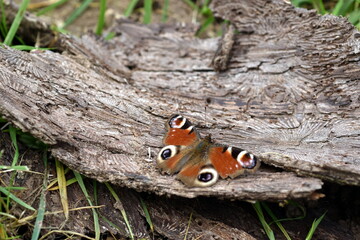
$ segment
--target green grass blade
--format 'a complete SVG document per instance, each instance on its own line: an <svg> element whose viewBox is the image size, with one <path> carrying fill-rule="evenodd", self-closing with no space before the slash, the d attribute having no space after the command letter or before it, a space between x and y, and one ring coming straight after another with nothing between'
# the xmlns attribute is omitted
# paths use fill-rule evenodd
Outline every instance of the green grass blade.
<svg viewBox="0 0 360 240"><path fill-rule="evenodd" d="M287 200L288 203L297 207L301 210L302 214L302 216L290 218L277 219L277 220L270 223L269 225L270 225L275 222L289 221L298 220L304 219L306 216L306 209L302 206L296 202L292 200Z"/></svg>
<svg viewBox="0 0 360 240"><path fill-rule="evenodd" d="M48 146L46 144L39 140L35 138L35 137L28 133L24 133L20 131L19 130L18 137L19 141L20 141L26 145L27 147L32 148L37 150L41 150L43 151L47 150Z"/></svg>
<svg viewBox="0 0 360 240"><path fill-rule="evenodd" d="M119 197L118 196L114 190L109 183L105 183L105 184L112 195L120 207L120 210L124 220L129 232L131 240L132 239L134 239L134 237L130 224L128 220L127 215L124 208L123 207Z"/></svg>
<svg viewBox="0 0 360 240"><path fill-rule="evenodd" d="M313 6L319 13L323 15L327 13L326 9L325 8L322 0L313 0L312 2Z"/></svg>
<svg viewBox="0 0 360 240"><path fill-rule="evenodd" d="M115 224L108 219L104 216L100 215L100 218L104 221L106 222L111 226L116 229L121 233L124 235L125 233L125 231Z"/></svg>
<svg viewBox="0 0 360 240"><path fill-rule="evenodd" d="M78 172L74 171L73 171L76 178L80 187L82 190L90 206L94 206L87 191L86 187L83 181L82 177ZM95 239L98 240L100 239L100 230L99 219L98 214L95 209L92 208L93 215L94 221Z"/></svg>
<svg viewBox="0 0 360 240"><path fill-rule="evenodd" d="M282 225L278 220L276 216L275 216L271 210L267 205L265 202L262 202L261 204L262 206L272 219L284 235L285 236L287 240L291 240L291 238L288 234L284 227Z"/></svg>
<svg viewBox="0 0 360 240"><path fill-rule="evenodd" d="M3 43L7 45L11 45L14 37L21 22L24 16L25 12L30 0L23 0L21 3L21 4L13 22L9 30Z"/></svg>
<svg viewBox="0 0 360 240"><path fill-rule="evenodd" d="M256 212L263 227L267 235L270 240L275 240L274 232L272 230L266 221L264 216L263 213L260 203L258 201L254 204L252 204L253 207Z"/></svg>
<svg viewBox="0 0 360 240"><path fill-rule="evenodd" d="M193 2L190 0L183 0L185 3L189 5L192 9L197 11L198 10L198 6Z"/></svg>
<svg viewBox="0 0 360 240"><path fill-rule="evenodd" d="M11 125L9 125L9 132L11 141L14 148L14 153L13 160L11 166L14 167L15 167L18 161L19 155L19 150L17 142L17 130ZM12 187L15 180L16 174L16 172L12 172L10 178L8 187ZM6 195L6 208L9 209L10 205L10 201L11 197L10 195Z"/></svg>
<svg viewBox="0 0 360 240"><path fill-rule="evenodd" d="M70 24L83 13L93 0L86 0L80 5L81 6L74 11L73 11L69 18L66 19L63 26L61 27L63 28L67 27Z"/></svg>
<svg viewBox="0 0 360 240"><path fill-rule="evenodd" d="M310 230L309 231L309 232L306 237L306 240L310 240L312 237L316 229L326 214L326 211L319 219L315 219L312 225Z"/></svg>
<svg viewBox="0 0 360 240"><path fill-rule="evenodd" d="M26 166L8 166L0 165L0 170L6 170L21 171L29 171L29 168ZM1 155L0 153L0 157L1 159Z"/></svg>
<svg viewBox="0 0 360 240"><path fill-rule="evenodd" d="M349 14L348 20L354 25L357 25L355 24L359 23L360 17L360 9L357 9L355 10Z"/></svg>
<svg viewBox="0 0 360 240"><path fill-rule="evenodd" d="M13 45L12 48L23 51L29 51L37 49L42 50L51 50L51 48L40 48L32 46L26 45Z"/></svg>
<svg viewBox="0 0 360 240"><path fill-rule="evenodd" d="M56 8L60 6L70 0L61 0L59 1L54 3L44 8L39 11L38 11L36 15L39 16L40 16L50 11L51 11Z"/></svg>
<svg viewBox="0 0 360 240"><path fill-rule="evenodd" d="M0 6L1 16L0 31L3 37L5 37L7 35L8 29L7 30L6 16L4 6L3 0L0 0Z"/></svg>
<svg viewBox="0 0 360 240"><path fill-rule="evenodd" d="M64 28L60 26L53 25L49 28L51 28L51 30L65 34L69 34L70 32L65 29Z"/></svg>
<svg viewBox="0 0 360 240"><path fill-rule="evenodd" d="M166 22L168 18L168 12L169 0L164 0L162 11L161 20L161 22Z"/></svg>
<svg viewBox="0 0 360 240"><path fill-rule="evenodd" d="M152 0L144 0L144 16L143 23L145 24L149 24L151 23L152 9Z"/></svg>
<svg viewBox="0 0 360 240"><path fill-rule="evenodd" d="M291 1L292 5L294 5L296 7L301 7L301 5L306 4L312 4L312 0L293 0Z"/></svg>
<svg viewBox="0 0 360 240"><path fill-rule="evenodd" d="M16 190L25 190L28 188L24 187L19 187L14 186L10 187L5 187L3 188L9 191Z"/></svg>
<svg viewBox="0 0 360 240"><path fill-rule="evenodd" d="M105 18L106 4L106 0L100 0L100 5L98 21L97 25L96 32L97 35L101 35L103 31L105 23Z"/></svg>
<svg viewBox="0 0 360 240"><path fill-rule="evenodd" d="M37 216L35 222L31 240L35 240L39 239L39 237L43 221L45 213L46 203L46 193L47 189L48 173L47 151L44 151L43 155L43 159L45 168L45 172L43 182L42 189L40 197L39 207L37 212Z"/></svg>
<svg viewBox="0 0 360 240"><path fill-rule="evenodd" d="M211 0L204 0L203 7L204 7L208 8L209 4L210 4Z"/></svg>
<svg viewBox="0 0 360 240"><path fill-rule="evenodd" d="M354 0L339 0L335 6L333 11L332 12L333 15L340 16L346 16L346 14L351 6L352 5L353 5Z"/></svg>
<svg viewBox="0 0 360 240"><path fill-rule="evenodd" d="M110 32L105 36L105 40L110 40L115 37L115 33L114 32Z"/></svg>
<svg viewBox="0 0 360 240"><path fill-rule="evenodd" d="M153 226L151 218L146 205L142 198L140 196L140 199L141 205L145 215L146 220L150 227L151 232L154 232L154 226Z"/></svg>
<svg viewBox="0 0 360 240"><path fill-rule="evenodd" d="M13 220L17 220L18 219L14 216L10 214L2 212L0 212L0 215ZM2 239L1 236L0 239Z"/></svg>
<svg viewBox="0 0 360 240"><path fill-rule="evenodd" d="M133 12L135 7L139 0L132 0L129 4L125 11L124 15L125 17L129 17Z"/></svg>
<svg viewBox="0 0 360 240"><path fill-rule="evenodd" d="M6 189L5 187L1 187L0 185L0 192L1 192L5 195L7 196L14 201L25 208L29 209L30 210L35 211L35 209L31 206L24 202L20 199L18 198L7 190Z"/></svg>
<svg viewBox="0 0 360 240"><path fill-rule="evenodd" d="M95 205L98 205L98 191L97 182L94 178L93 181L93 192Z"/></svg>
<svg viewBox="0 0 360 240"><path fill-rule="evenodd" d="M9 127L9 130L11 141L15 151L14 154L12 164L11 166L15 166L17 164L19 156L19 150L17 142L17 138L16 134L17 132L16 128L14 128L11 124Z"/></svg>
<svg viewBox="0 0 360 240"><path fill-rule="evenodd" d="M196 35L198 36L206 30L215 20L216 19L212 16L211 16L209 17L208 17L202 25L200 29L199 30Z"/></svg>

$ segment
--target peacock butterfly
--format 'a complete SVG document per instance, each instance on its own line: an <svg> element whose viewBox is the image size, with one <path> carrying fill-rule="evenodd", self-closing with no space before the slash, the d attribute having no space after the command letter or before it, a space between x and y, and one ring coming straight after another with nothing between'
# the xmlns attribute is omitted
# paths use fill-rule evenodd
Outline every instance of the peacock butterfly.
<svg viewBox="0 0 360 240"><path fill-rule="evenodd" d="M185 184L190 187L207 187L215 184L220 176L222 179L229 177L234 178L247 171L254 172L260 165L260 161L252 154L242 149L213 143L210 136L201 139L194 127L185 117L175 114L166 123L167 132L163 141L166 146L162 148L157 157L157 166L164 172L170 174L178 173L177 177Z"/></svg>

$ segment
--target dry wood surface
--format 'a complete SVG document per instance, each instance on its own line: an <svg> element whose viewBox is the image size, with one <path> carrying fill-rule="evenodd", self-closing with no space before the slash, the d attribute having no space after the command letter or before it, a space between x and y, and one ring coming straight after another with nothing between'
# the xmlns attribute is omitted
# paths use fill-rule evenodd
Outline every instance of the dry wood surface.
<svg viewBox="0 0 360 240"><path fill-rule="evenodd" d="M7 47L0 48L0 112L6 119L50 145L51 153L63 163L89 177L142 191L187 197L214 196L225 198L268 200L308 197L323 184L321 179L352 185L360 185L360 172L359 69L360 34L345 19L331 16L319 16L315 12L298 9L280 0L266 1L259 0L237 1L213 1L213 10L217 16L230 20L237 30L226 71L217 72L210 66L220 39L199 39L194 36L195 27L184 25L141 25L126 21L120 21L110 30L117 34L110 42L89 34L79 39L71 36L60 35L57 42L58 52L46 51L21 52ZM210 133L216 142L244 148L259 156L265 164L257 173L243 176L231 181L221 180L212 188L188 188L171 176L161 175L156 168L154 159L162 144L166 120L172 113L180 113L187 117L197 126L202 137ZM266 166L266 164L289 170L288 172Z"/></svg>

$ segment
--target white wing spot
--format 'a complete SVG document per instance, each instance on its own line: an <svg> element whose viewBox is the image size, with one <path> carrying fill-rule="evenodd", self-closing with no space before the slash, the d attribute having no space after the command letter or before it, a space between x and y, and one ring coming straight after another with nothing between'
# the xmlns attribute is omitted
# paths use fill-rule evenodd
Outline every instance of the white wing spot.
<svg viewBox="0 0 360 240"><path fill-rule="evenodd" d="M232 147L228 147L226 151L231 155L232 155Z"/></svg>

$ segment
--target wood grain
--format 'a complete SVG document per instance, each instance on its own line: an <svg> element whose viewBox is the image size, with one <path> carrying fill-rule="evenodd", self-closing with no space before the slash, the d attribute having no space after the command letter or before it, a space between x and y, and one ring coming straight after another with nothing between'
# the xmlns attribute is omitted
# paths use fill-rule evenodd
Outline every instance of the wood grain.
<svg viewBox="0 0 360 240"><path fill-rule="evenodd" d="M216 73L209 65L217 49L219 39L198 39L193 36L194 28L190 26L156 25L144 26L121 20L112 30L118 35L108 42L89 34L79 39L61 35L58 44L59 53L47 51L20 52L6 47L0 48L0 113L17 126L49 144L53 155L70 167L90 177L143 191L187 197L214 196L225 198L272 200L308 197L323 184L320 179L360 186L360 155L359 88L359 34L345 19L328 16L318 16L314 12L295 8L281 1L240 1L218 1L213 2L214 13L220 16L229 19L240 33L236 35L227 72ZM197 125L202 136L210 133L216 142L245 148L259 156L264 163L292 171L284 172L264 167L257 173L240 177L233 181L221 180L212 189L187 188L173 177L160 174L154 163L146 160L153 159L162 145L161 140L165 132L164 123L171 114L176 112L184 115Z"/></svg>

